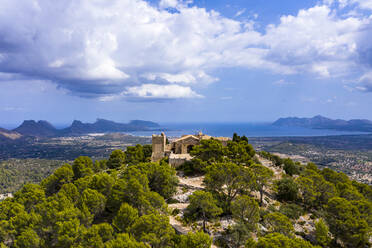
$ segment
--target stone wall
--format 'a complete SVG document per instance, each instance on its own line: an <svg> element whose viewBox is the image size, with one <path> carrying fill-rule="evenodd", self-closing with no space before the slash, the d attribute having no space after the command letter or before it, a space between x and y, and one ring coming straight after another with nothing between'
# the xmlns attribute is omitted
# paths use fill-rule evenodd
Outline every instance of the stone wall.
<svg viewBox="0 0 372 248"><path fill-rule="evenodd" d="M161 135L153 135L152 138L152 155L151 160L154 162L156 162L164 158L165 154L166 141L166 137L163 132Z"/></svg>
<svg viewBox="0 0 372 248"><path fill-rule="evenodd" d="M185 162L190 161L191 161L192 157L191 155L187 154L175 154L171 153L169 157L169 163L172 167L177 168L185 163Z"/></svg>

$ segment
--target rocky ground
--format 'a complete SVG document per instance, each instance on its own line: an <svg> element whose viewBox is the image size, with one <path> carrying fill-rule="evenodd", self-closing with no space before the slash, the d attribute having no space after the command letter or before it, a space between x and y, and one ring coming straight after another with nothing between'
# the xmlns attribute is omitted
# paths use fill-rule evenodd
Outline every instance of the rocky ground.
<svg viewBox="0 0 372 248"><path fill-rule="evenodd" d="M194 223L188 224L183 220L183 215L188 205L188 196L197 190L203 190L204 188L203 181L205 176L200 176L190 177L184 176L182 172L178 172L177 176L179 180L178 190L173 199L178 203L170 204L168 205L171 212L173 213L170 217L170 223L178 233L185 234L192 231L201 230L202 228L202 222L198 221ZM207 228L210 232L210 235L215 238L221 235L221 233L229 227L235 224L233 220L229 217L224 217L207 223ZM293 223L296 233L312 234L314 230L314 220L307 215L301 217ZM279 209L280 203L275 200L274 193L270 188L266 188L264 194L265 193L263 207L274 206ZM263 165L274 171L274 180L280 179L285 172L280 168L274 166L271 161L270 161L258 156L258 158ZM252 197L259 199L259 192L252 192ZM266 229L262 225L260 229ZM256 237L255 233L252 237Z"/></svg>
<svg viewBox="0 0 372 248"><path fill-rule="evenodd" d="M170 204L168 206L171 211L177 210L178 214L174 216L172 214L170 217L170 221L171 225L175 228L178 233L186 234L191 231L193 231L191 227L182 222L183 213L189 204L188 202L188 198L194 191L199 190L203 190L204 186L202 184L205 176L191 177L185 177L182 173L178 173L179 184L176 195L172 198L180 203Z"/></svg>

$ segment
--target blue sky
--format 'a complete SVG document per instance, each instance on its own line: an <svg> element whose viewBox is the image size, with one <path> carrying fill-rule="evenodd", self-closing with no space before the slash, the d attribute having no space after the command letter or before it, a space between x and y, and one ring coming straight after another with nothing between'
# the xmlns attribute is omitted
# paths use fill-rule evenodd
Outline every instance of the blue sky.
<svg viewBox="0 0 372 248"><path fill-rule="evenodd" d="M274 0L159 0L115 0L111 1L65 0L56 2L49 0L0 0L0 126L17 125L25 119L46 119L57 125L69 123L73 120L94 121L97 117L121 121L143 119L161 122L249 122L272 121L280 117L293 116L309 117L319 114L334 118L361 118L372 119L372 46L370 42L372 23L372 0L320 0L316 1Z"/></svg>

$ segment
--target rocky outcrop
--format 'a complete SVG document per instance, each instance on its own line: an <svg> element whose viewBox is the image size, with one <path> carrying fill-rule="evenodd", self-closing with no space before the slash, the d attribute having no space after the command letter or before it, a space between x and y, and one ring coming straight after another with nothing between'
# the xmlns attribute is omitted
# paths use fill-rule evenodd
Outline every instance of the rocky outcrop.
<svg viewBox="0 0 372 248"><path fill-rule="evenodd" d="M23 135L31 136L50 137L55 136L58 134L58 130L51 124L47 121L41 120L37 122L33 120L25 120L20 126L13 130L14 131Z"/></svg>

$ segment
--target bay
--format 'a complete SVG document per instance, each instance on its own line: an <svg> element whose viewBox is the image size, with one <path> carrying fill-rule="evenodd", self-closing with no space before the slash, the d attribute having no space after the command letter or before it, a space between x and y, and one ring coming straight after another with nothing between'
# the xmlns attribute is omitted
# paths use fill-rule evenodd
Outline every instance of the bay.
<svg viewBox="0 0 372 248"><path fill-rule="evenodd" d="M313 129L297 127L281 127L272 125L269 123L160 123L161 127L152 131L144 131L126 132L129 134L140 136L150 136L153 134L159 134L163 132L169 137L179 137L186 134L196 134L200 132L213 136L217 136L232 137L233 133L237 133L239 135L244 135L248 137L279 137L296 136L300 137L323 136L345 135L366 134L365 132L357 132L343 131L320 129Z"/></svg>

